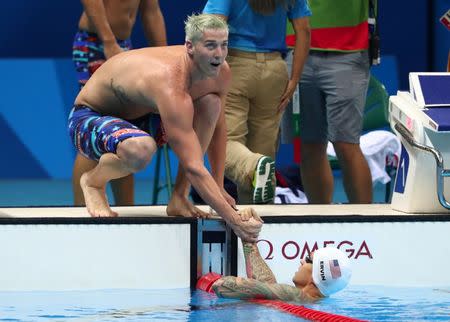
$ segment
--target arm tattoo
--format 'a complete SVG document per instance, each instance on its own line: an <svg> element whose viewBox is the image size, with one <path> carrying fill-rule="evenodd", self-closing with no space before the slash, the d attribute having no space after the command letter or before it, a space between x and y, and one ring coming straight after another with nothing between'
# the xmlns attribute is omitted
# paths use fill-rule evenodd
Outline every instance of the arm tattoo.
<svg viewBox="0 0 450 322"><path fill-rule="evenodd" d="M213 288L216 294L221 297L227 298L250 299L258 298L259 299L265 299L289 301L303 301L302 291L297 288L289 285L281 284L270 284L251 279L248 279L231 276L226 276L222 278L220 283L214 284Z"/></svg>
<svg viewBox="0 0 450 322"><path fill-rule="evenodd" d="M273 273L264 260L261 256L257 247L256 243L243 243L243 247L246 267L247 277L250 278L255 279L262 282L271 283L276 283L276 279Z"/></svg>
<svg viewBox="0 0 450 322"><path fill-rule="evenodd" d="M123 87L119 85L114 85L114 79L112 78L111 77L110 86L113 92L116 97L120 102L123 105L125 105L131 102L130 98L127 95Z"/></svg>

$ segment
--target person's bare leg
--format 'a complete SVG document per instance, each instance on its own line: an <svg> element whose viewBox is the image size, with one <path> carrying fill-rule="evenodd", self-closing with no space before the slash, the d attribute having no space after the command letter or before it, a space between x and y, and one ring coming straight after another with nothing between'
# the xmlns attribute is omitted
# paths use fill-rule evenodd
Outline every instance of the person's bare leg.
<svg viewBox="0 0 450 322"><path fill-rule="evenodd" d="M309 203L316 204L330 204L332 201L334 179L328 159L326 151L327 145L322 143L302 143L302 161L300 166L302 182Z"/></svg>
<svg viewBox="0 0 450 322"><path fill-rule="evenodd" d="M80 181L82 174L89 171L93 169L97 166L98 162L84 157L84 156L78 153L75 160L73 169L72 180L72 184L74 200L74 206L85 206L85 202L83 192L80 185ZM125 177L114 180L111 181L111 187L114 195L115 205L134 205L134 179L133 174Z"/></svg>
<svg viewBox="0 0 450 322"><path fill-rule="evenodd" d="M118 144L116 154L110 153L102 155L97 166L93 169L85 173L81 176L80 183L85 199L88 212L94 217L113 216L117 216L117 213L113 212L110 207L106 195L106 185L110 180L120 178L143 169L150 161L152 156L156 150L156 145L153 139L149 137L137 137L128 139Z"/></svg>
<svg viewBox="0 0 450 322"><path fill-rule="evenodd" d="M218 113L217 109L213 108L214 104L220 104L220 101L216 95L208 95L195 102L194 109L194 129L198 137L203 153L205 153L213 136L218 117ZM175 184L174 187L171 198L166 209L166 213L170 216L199 217L204 218L210 217L210 214L201 210L193 205L191 201L188 198L190 188L190 184L186 176L183 168L179 166Z"/></svg>
<svg viewBox="0 0 450 322"><path fill-rule="evenodd" d="M346 143L342 142L333 143L343 175L343 185L350 203L366 204L372 202L372 180L370 170L367 161L364 156L359 145L359 144Z"/></svg>
<svg viewBox="0 0 450 322"><path fill-rule="evenodd" d="M74 201L74 206L85 206L85 202L83 192L80 185L80 179L83 173L87 172L95 168L97 164L97 161L91 160L78 153L76 156L74 163L72 175L72 185Z"/></svg>

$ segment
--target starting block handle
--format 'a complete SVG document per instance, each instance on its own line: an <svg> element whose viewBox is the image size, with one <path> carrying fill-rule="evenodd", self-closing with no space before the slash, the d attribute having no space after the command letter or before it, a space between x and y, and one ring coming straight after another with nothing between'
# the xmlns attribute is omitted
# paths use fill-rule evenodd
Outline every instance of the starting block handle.
<svg viewBox="0 0 450 322"><path fill-rule="evenodd" d="M450 203L445 199L444 192L444 177L450 177L450 169L444 169L444 165L443 158L440 152L432 147L427 146L419 143L415 140L410 132L405 126L397 122L394 126L395 129L411 146L428 153L432 154L436 161L436 173L437 193L438 199L441 205L446 209L450 209Z"/></svg>

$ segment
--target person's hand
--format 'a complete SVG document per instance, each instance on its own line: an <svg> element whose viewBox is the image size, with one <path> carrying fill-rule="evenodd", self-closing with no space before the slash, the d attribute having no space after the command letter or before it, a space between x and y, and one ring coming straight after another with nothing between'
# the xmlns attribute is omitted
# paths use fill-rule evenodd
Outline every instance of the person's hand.
<svg viewBox="0 0 450 322"><path fill-rule="evenodd" d="M255 218L253 219L260 221L262 224L263 222L262 220L256 212L252 207L248 207L238 211L238 213L242 221L247 221L251 218Z"/></svg>
<svg viewBox="0 0 450 322"><path fill-rule="evenodd" d="M261 218L257 215L256 211L252 208L245 208L237 213L234 221L231 225L236 235L241 238L243 242L248 242L255 243L257 240L259 234L262 227L263 222Z"/></svg>
<svg viewBox="0 0 450 322"><path fill-rule="evenodd" d="M115 42L111 42L105 43L103 44L104 48L104 54L106 59L108 59L119 53L123 52L123 49L119 46L117 42L113 41Z"/></svg>
<svg viewBox="0 0 450 322"><path fill-rule="evenodd" d="M235 234L245 242L256 243L258 239L258 236L262 227L262 222L254 219L255 218L251 218L247 221L241 221L237 224L232 225L233 230Z"/></svg>
<svg viewBox="0 0 450 322"><path fill-rule="evenodd" d="M282 113L285 109L288 104L291 100L296 89L297 85L298 82L291 80L289 80L288 84L281 98L281 101L277 109L277 110L278 113Z"/></svg>

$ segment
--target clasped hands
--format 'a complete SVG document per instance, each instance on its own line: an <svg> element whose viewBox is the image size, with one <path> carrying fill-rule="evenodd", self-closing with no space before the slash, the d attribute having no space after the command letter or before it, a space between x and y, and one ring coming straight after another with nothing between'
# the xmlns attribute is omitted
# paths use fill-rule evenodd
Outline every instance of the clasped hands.
<svg viewBox="0 0 450 322"><path fill-rule="evenodd" d="M236 214L233 221L231 224L232 227L237 236L241 238L243 242L250 242L255 243L262 227L263 221L256 212L253 208L249 207L241 210L236 210Z"/></svg>

